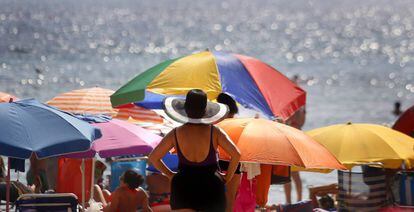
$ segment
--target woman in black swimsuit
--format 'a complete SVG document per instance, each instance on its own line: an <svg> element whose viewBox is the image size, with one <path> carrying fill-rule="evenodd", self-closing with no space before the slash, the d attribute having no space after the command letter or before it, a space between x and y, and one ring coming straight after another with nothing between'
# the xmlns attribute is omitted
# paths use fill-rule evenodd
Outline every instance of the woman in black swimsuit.
<svg viewBox="0 0 414 212"><path fill-rule="evenodd" d="M227 107L221 104L208 102L207 96L203 91L194 89L188 92L186 100L171 97L165 100L165 110L168 115L178 121L184 122L185 124L171 131L152 152L149 157L149 161L159 170L164 174L171 179L171 197L170 201L172 210L201 211L225 211L226 205L224 184L231 181L238 164L240 156L239 150L230 140L226 134L216 127L210 124L219 120L227 114ZM218 171L218 163L217 150L218 146L222 147L231 157L227 175L221 175ZM164 155L169 152L172 148L176 149L179 160L179 166L177 174L173 172L160 160Z"/></svg>

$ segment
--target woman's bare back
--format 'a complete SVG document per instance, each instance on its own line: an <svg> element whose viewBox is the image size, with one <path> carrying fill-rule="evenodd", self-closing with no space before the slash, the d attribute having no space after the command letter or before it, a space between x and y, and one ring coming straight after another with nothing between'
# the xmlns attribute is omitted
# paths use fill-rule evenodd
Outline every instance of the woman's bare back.
<svg viewBox="0 0 414 212"><path fill-rule="evenodd" d="M117 205L113 205L111 206L116 207L116 211L129 212L134 212L138 209L143 207L144 201L147 197L147 194L141 189L132 190L128 188L122 187L118 187L112 195L111 198L112 199L111 204L115 203Z"/></svg>
<svg viewBox="0 0 414 212"><path fill-rule="evenodd" d="M203 162L207 157L209 153L210 149L211 141L213 142L214 149L217 149L217 130L214 126L210 125L190 124L186 124L176 129L175 131L177 140L174 142L177 149L177 142L181 152L186 159L192 162ZM213 130L213 133L210 131Z"/></svg>

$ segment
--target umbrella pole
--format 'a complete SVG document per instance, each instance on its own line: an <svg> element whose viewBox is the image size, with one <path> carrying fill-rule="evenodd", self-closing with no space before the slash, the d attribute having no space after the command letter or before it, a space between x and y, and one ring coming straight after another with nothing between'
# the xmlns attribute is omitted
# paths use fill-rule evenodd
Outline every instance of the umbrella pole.
<svg viewBox="0 0 414 212"><path fill-rule="evenodd" d="M94 184L95 186L94 182L95 166L95 158L92 158L92 165L91 180L91 186L90 191L91 189L90 194L90 200L93 200L94 196Z"/></svg>
<svg viewBox="0 0 414 212"><path fill-rule="evenodd" d="M6 189L6 212L9 212L10 202L10 182L11 184L10 179L11 179L10 176L10 166L11 162L9 156L8 158L8 162L7 175L6 182L7 180Z"/></svg>
<svg viewBox="0 0 414 212"><path fill-rule="evenodd" d="M81 162L82 172L82 211L85 211L85 192L86 194L85 189L85 161L82 157L82 164Z"/></svg>

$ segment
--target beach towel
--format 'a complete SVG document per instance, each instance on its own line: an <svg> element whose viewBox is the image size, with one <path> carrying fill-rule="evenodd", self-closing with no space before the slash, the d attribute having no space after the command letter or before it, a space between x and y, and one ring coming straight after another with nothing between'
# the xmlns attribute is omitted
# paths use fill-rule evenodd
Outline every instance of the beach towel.
<svg viewBox="0 0 414 212"><path fill-rule="evenodd" d="M261 174L261 169L260 164L256 163L243 163L242 161L241 166L241 171L246 173L246 176L248 180L250 180Z"/></svg>
<svg viewBox="0 0 414 212"><path fill-rule="evenodd" d="M268 198L268 194L270 186L272 170L272 165L262 164L261 165L261 174L257 176L256 177L257 182L256 193L255 191L256 197L256 204L261 207L263 207L267 204Z"/></svg>
<svg viewBox="0 0 414 212"><path fill-rule="evenodd" d="M397 192L394 192L396 201L401 205L408 206L414 206L414 172L401 172L396 175L396 184Z"/></svg>
<svg viewBox="0 0 414 212"><path fill-rule="evenodd" d="M338 171L338 181L339 193L338 197L339 209L341 211L377 211L381 208L386 204L386 182L385 173L382 169L369 167L365 167L362 172L350 172Z"/></svg>
<svg viewBox="0 0 414 212"><path fill-rule="evenodd" d="M60 158L58 162L58 177L56 189L56 192L61 193L73 193L78 197L78 201L82 201L82 174L81 167L82 159ZM91 181L92 163L92 159L85 159L85 200L88 200L90 196Z"/></svg>
<svg viewBox="0 0 414 212"><path fill-rule="evenodd" d="M291 204L285 204L279 205L279 207L275 210L278 212L309 212L313 211L313 206L311 200L306 200Z"/></svg>
<svg viewBox="0 0 414 212"><path fill-rule="evenodd" d="M241 181L236 198L235 202L234 203L234 212L253 212L255 211L256 203L256 196L255 192L256 188L256 179L248 180L247 175L247 173L243 172L242 175Z"/></svg>

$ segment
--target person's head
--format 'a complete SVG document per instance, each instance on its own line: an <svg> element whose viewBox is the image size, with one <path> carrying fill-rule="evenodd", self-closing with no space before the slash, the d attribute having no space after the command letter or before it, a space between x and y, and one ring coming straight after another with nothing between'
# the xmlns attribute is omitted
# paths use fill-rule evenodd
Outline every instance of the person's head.
<svg viewBox="0 0 414 212"><path fill-rule="evenodd" d="M394 109L396 110L400 110L401 104L399 101L396 101L394 104Z"/></svg>
<svg viewBox="0 0 414 212"><path fill-rule="evenodd" d="M220 93L217 98L217 102L227 105L229 109L229 112L227 117L230 118L234 117L234 115L238 113L238 107L236 101L229 95L225 93Z"/></svg>
<svg viewBox="0 0 414 212"><path fill-rule="evenodd" d="M322 209L327 210L334 208L335 208L334 200L328 195L324 195L326 196L322 196L319 200L319 204Z"/></svg>
<svg viewBox="0 0 414 212"><path fill-rule="evenodd" d="M298 83L299 81L299 76L300 75L296 74L292 76L291 81L295 83Z"/></svg>
<svg viewBox="0 0 414 212"><path fill-rule="evenodd" d="M106 165L102 162L98 160L95 163L95 174L94 174L96 182L97 180L98 182L100 178L101 179L103 175L105 170L106 170Z"/></svg>
<svg viewBox="0 0 414 212"><path fill-rule="evenodd" d="M129 189L135 189L142 185L144 181L144 180L143 176L142 176L136 172L130 169L126 171L125 171L120 178L121 182L121 184L125 184Z"/></svg>
<svg viewBox="0 0 414 212"><path fill-rule="evenodd" d="M401 105L402 104L398 101L397 100L394 104L394 108L396 109L400 109Z"/></svg>
<svg viewBox="0 0 414 212"><path fill-rule="evenodd" d="M199 89L193 89L188 92L186 96L185 107L185 113L186 111L188 117L191 118L197 119L202 118L205 113L207 104L207 94L203 91Z"/></svg>
<svg viewBox="0 0 414 212"><path fill-rule="evenodd" d="M169 117L178 122L184 123L197 124L210 124L219 122L221 119L225 118L228 112L228 109L225 105L208 101L207 94L203 91L199 89L193 89L187 92L185 100L181 97L167 97L164 101L164 110Z"/></svg>
<svg viewBox="0 0 414 212"><path fill-rule="evenodd" d="M397 100L394 104L394 110L393 111L394 115L398 115L397 116L401 114L402 112L400 108L401 108L401 103L398 101Z"/></svg>

